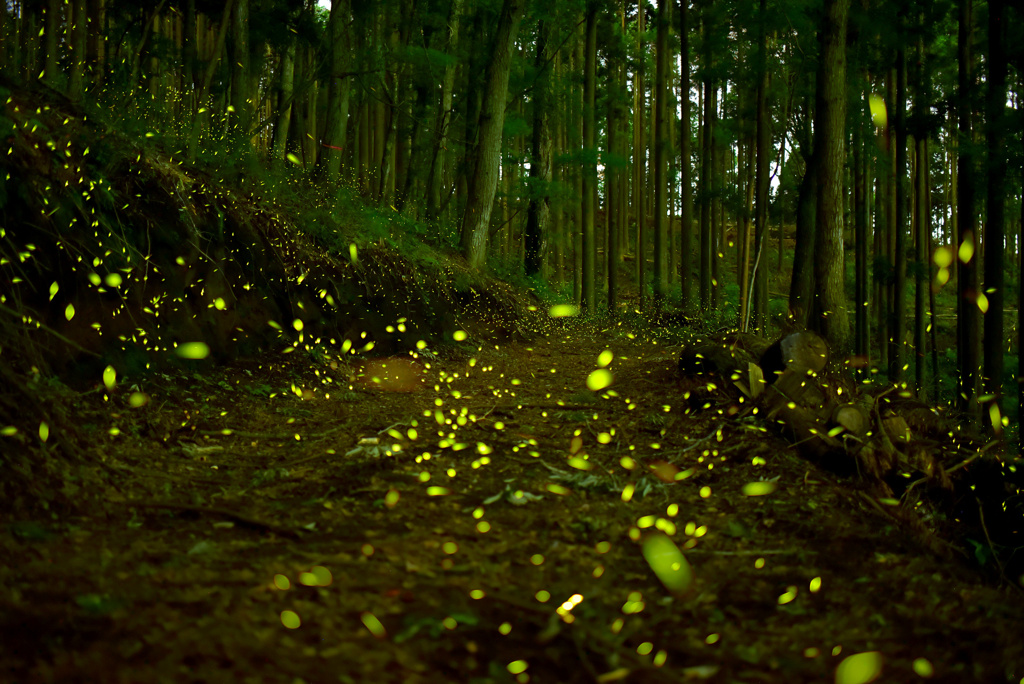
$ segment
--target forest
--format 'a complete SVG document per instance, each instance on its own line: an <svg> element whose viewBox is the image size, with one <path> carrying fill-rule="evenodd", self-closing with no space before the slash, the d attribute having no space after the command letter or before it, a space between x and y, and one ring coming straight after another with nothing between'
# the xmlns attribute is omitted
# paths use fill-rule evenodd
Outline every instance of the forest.
<svg viewBox="0 0 1024 684"><path fill-rule="evenodd" d="M1020 290L1022 137L1020 11L1003 3L729 2L638 4L622 2L336 2L240 0L229 2L11 2L1 18L7 73L44 82L69 97L120 110L126 102L136 119L189 160L210 154L208 142L216 139L224 154L295 165L318 179L344 185L368 203L391 209L460 252L472 267L541 279L587 311L672 307L746 330L781 325L818 330L850 362L984 421L998 433L1017 412L1021 356L1016 353Z"/></svg>
<svg viewBox="0 0 1024 684"><path fill-rule="evenodd" d="M0 232L0 536L1 636L17 646L0 661L20 681L71 681L111 667L103 681L245 678L272 661L275 681L465 681L876 681L1023 681L1024 459L1024 309L1024 12L1018 3L986 0L7 0L0 4L0 131L4 132Z"/></svg>

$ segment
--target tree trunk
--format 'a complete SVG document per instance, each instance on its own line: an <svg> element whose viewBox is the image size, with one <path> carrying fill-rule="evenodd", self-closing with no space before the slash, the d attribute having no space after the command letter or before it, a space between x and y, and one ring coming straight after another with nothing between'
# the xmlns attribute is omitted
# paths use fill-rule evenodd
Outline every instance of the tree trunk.
<svg viewBox="0 0 1024 684"><path fill-rule="evenodd" d="M371 179L374 167L373 162L373 145L372 124L373 105L369 93L364 89L362 95L362 100L359 107L359 121L358 140L359 144L358 157L358 166L359 186L361 193L365 196L370 196Z"/></svg>
<svg viewBox="0 0 1024 684"><path fill-rule="evenodd" d="M499 173L502 132L510 66L516 35L525 7L525 0L504 0L486 76L485 95L483 99L479 132L479 148L475 177L464 215L461 233L462 251L471 268L480 269L485 265L488 230Z"/></svg>
<svg viewBox="0 0 1024 684"><path fill-rule="evenodd" d="M281 160L286 157L290 125L293 107L296 44L293 38L283 49L280 57L277 112L277 119L273 134L272 157Z"/></svg>
<svg viewBox="0 0 1024 684"><path fill-rule="evenodd" d="M768 73L767 69L766 0L759 0L759 30L757 68L758 76L756 112L755 191L753 293L751 326L755 330L764 330L768 322L768 256L766 246L768 239L769 161L771 154L771 120L768 114L767 101Z"/></svg>
<svg viewBox="0 0 1024 684"><path fill-rule="evenodd" d="M396 180L396 170L395 166L397 145L399 108L398 103L399 74L393 70L385 74L385 85L383 92L387 100L381 104L378 110L379 122L383 121L383 126L379 126L375 132L380 135L381 144L378 149L379 153L379 166L377 195L382 204L386 206L392 204L393 200Z"/></svg>
<svg viewBox="0 0 1024 684"><path fill-rule="evenodd" d="M572 197L578 201L570 201L573 213L572 228L570 232L573 266L573 303L579 305L582 298L582 210L583 204L580 200L583 196L582 164L576 163L572 174L573 190ZM583 88L575 83L572 92L572 105L570 109L573 126L573 139L569 146L574 153L584 149L583 126L583 113L584 103ZM577 37L571 56L570 72L577 79L582 73L584 60L585 36L585 25L582 39Z"/></svg>
<svg viewBox="0 0 1024 684"><path fill-rule="evenodd" d="M343 156L346 148L350 93L350 77L345 74L347 60L350 49L347 27L348 15L348 0L334 0L329 18L328 29L330 40L329 54L330 66L330 76L324 138L319 167L326 178L334 178L340 174Z"/></svg>
<svg viewBox="0 0 1024 684"><path fill-rule="evenodd" d="M53 88L58 88L59 62L58 42L60 29L61 5L60 0L48 0L45 10L45 23L43 48L44 52L44 67L43 80Z"/></svg>
<svg viewBox="0 0 1024 684"><path fill-rule="evenodd" d="M639 294L639 309L644 310L646 303L647 293L646 289L647 269L646 257L647 251L646 171L646 157L645 112L646 108L645 87L644 60L640 60L634 73L634 98L633 201L637 227L636 258L636 275ZM637 24L637 53L642 54L644 49L643 36L645 29L645 0L637 0L638 13Z"/></svg>
<svg viewBox="0 0 1024 684"><path fill-rule="evenodd" d="M563 201L556 200L552 204L548 260L545 263L545 279L560 284L565 283L565 230L564 225L565 207ZM552 187L562 188L564 179L562 163L553 163L557 159L562 159L567 147L565 143L565 120L568 109L567 98L554 87L549 90L549 96L553 98L551 110L560 111L562 115L553 117L550 121L553 142L552 157ZM552 72L556 83L562 83L564 72L562 53L556 50L553 61Z"/></svg>
<svg viewBox="0 0 1024 684"><path fill-rule="evenodd" d="M710 101L710 116L708 130L710 134L710 165L708 186L710 193L709 201L710 221L710 241L708 246L711 264L709 309L713 310L718 308L722 278L721 274L723 223L721 195L721 189L724 178L723 150L717 137L719 111L718 88L712 87ZM725 83L723 80L722 95L723 103L725 96Z"/></svg>
<svg viewBox="0 0 1024 684"><path fill-rule="evenodd" d="M811 307L812 286L814 275L813 260L819 235L815 228L818 191L817 153L812 144L808 143L809 151L801 150L805 163L804 175L798 189L794 256L788 304L790 315L797 326L806 328ZM809 106L806 115L811 116Z"/></svg>
<svg viewBox="0 0 1024 684"><path fill-rule="evenodd" d="M694 245L691 135L690 100L689 13L689 0L680 0L680 49L682 69L680 76L681 89L680 108L681 127L680 136L680 177L681 189L680 194L681 212L680 247L680 285L681 301L684 311L692 311L694 302L693 279Z"/></svg>
<svg viewBox="0 0 1024 684"><path fill-rule="evenodd" d="M1007 66L1003 45L1005 18L1005 0L989 0L987 75L987 94L986 139L988 155L988 171L984 255L984 282L988 305L984 315L984 364L985 394L993 396L995 414L992 421L992 428L996 434L1001 433L1002 380L1004 363L1004 301L1005 278L1004 261L1005 243L1004 207L1006 188L1007 161L1006 156L1006 118L1005 114Z"/></svg>
<svg viewBox="0 0 1024 684"><path fill-rule="evenodd" d="M850 333L844 284L843 217L843 180L846 104L846 34L849 0L825 0L825 10L819 38L821 49L821 66L818 72L818 89L815 134L815 151L818 156L817 247L815 261L815 295L813 301L812 327L817 329L828 342L834 358L843 359L849 351Z"/></svg>
<svg viewBox="0 0 1024 684"><path fill-rule="evenodd" d="M234 120L236 129L247 141L251 122L252 97L250 90L249 12L250 0L236 0L236 7L231 16L232 26L231 89L231 104L235 111Z"/></svg>
<svg viewBox="0 0 1024 684"><path fill-rule="evenodd" d="M893 256L891 247L893 230L893 169L895 165L893 143L892 127L887 121L878 136L881 152L878 156L876 219L874 271L873 276L876 286L876 320L877 342L879 353L878 366L888 374L889 362L889 335L892 306ZM893 111L894 106L892 97L893 89L891 70L887 70L879 86L885 92L885 107L887 112Z"/></svg>
<svg viewBox="0 0 1024 684"><path fill-rule="evenodd" d="M866 372L870 358L868 309L869 300L868 263L869 259L868 238L867 186L868 178L865 148L866 135L864 123L859 116L856 121L853 143L854 169L855 296L854 307L855 316L854 353L859 358L862 371ZM869 94L866 88L863 94L866 98Z"/></svg>
<svg viewBox="0 0 1024 684"><path fill-rule="evenodd" d="M545 251L544 247L550 212L551 154L551 139L548 120L550 107L549 96L549 77L544 70L548 60L547 41L549 30L547 22L540 20L538 24L534 65L537 70L537 77L533 91L533 129L531 133L531 148L529 176L532 182L524 239L525 260L524 271L528 277L540 274Z"/></svg>
<svg viewBox="0 0 1024 684"><path fill-rule="evenodd" d="M668 251L666 227L668 205L667 201L668 181L667 175L668 165L668 127L667 114L669 57L668 38L671 2L663 1L658 6L655 54L656 68L654 94L654 129L652 137L654 145L654 214L654 251L653 298L656 309L662 307L668 288L668 270L667 263Z"/></svg>
<svg viewBox="0 0 1024 684"><path fill-rule="evenodd" d="M426 215L429 220L436 220L439 216L442 199L442 192L448 130L452 117L452 99L455 75L454 58L451 63L445 65L442 76L440 102L434 119L432 160L427 182L427 208ZM458 42L459 28L462 0L452 0L447 21L447 54L454 57Z"/></svg>
<svg viewBox="0 0 1024 684"><path fill-rule="evenodd" d="M903 379L905 366L906 334L907 210L905 177L907 170L906 90L907 66L904 44L905 36L900 35L896 59L895 130L896 135L895 150L896 167L894 176L895 210L895 219L891 226L894 232L893 268L893 306L889 329L889 361L888 376L891 381L899 382ZM905 32L904 21L901 16L898 20L901 35Z"/></svg>
<svg viewBox="0 0 1024 684"><path fill-rule="evenodd" d="M1022 432L1021 426L1024 422L1024 346L1018 337L1017 395L1018 403L1018 433ZM1018 268L1018 289L1017 326L1018 336L1024 329L1024 278L1020 274L1022 269ZM1020 214L1018 222L1017 251L1018 261L1022 259L1024 248L1024 193L1022 193L1020 205ZM1024 457L1024 437L1018 436L1018 454ZM1021 136L1022 147L1021 152L1024 158L1024 136ZM1020 69L1017 78L1022 78ZM1018 91L1018 97L1022 94Z"/></svg>
<svg viewBox="0 0 1024 684"><path fill-rule="evenodd" d="M777 263L776 268L778 272L782 272L784 257L784 219L785 213L780 206L777 214L778 218L777 237ZM779 153L780 157L778 167L778 175L781 187L782 175L786 165L786 150L787 132L784 127L782 135ZM777 195L777 199L781 198L782 191L780 186ZM787 107L787 120L788 118L789 107Z"/></svg>
<svg viewBox="0 0 1024 684"><path fill-rule="evenodd" d="M754 139L748 138L743 146L740 156L743 160L743 167L742 171L744 191L744 200L742 220L742 226L738 228L738 241L737 280L740 292L740 319L739 324L742 332L747 332L750 316L750 240L753 212L755 178L754 173L755 161L754 157L756 133Z"/></svg>
<svg viewBox="0 0 1024 684"><path fill-rule="evenodd" d="M12 62L10 48L17 44L17 38L13 29L15 24L8 15L7 3L5 1L0 8L0 61L5 69L12 64L17 68L17 62Z"/></svg>
<svg viewBox="0 0 1024 684"><path fill-rule="evenodd" d="M623 128L621 124L621 99L623 95L622 81L624 74L623 64L619 63L608 69L607 119L608 123L607 141L608 157L606 163L606 184L607 194L606 211L607 235L605 252L607 256L607 281L608 291L607 306L610 313L615 313L619 297L619 269L621 262L621 236L624 231L622 204L624 197L622 190L624 173L619 164L621 153ZM625 0L617 0L616 6L618 30L624 32L625 26Z"/></svg>
<svg viewBox="0 0 1024 684"><path fill-rule="evenodd" d="M702 17L705 43L703 85L703 113L701 141L701 168L698 193L700 208L700 279L699 298L701 311L707 312L712 306L712 274L713 242L711 214L712 174L712 132L714 87L708 67L712 62L708 8L705 7Z"/></svg>
<svg viewBox="0 0 1024 684"><path fill-rule="evenodd" d="M926 396L925 369L927 363L926 348L926 337L925 300L929 286L928 239L931 229L931 224L927 204L927 197L929 185L928 162L928 140L922 133L922 138L915 141L915 176L916 186L915 193L914 228L916 252L915 285L914 347L915 355L915 384L919 399L924 401Z"/></svg>
<svg viewBox="0 0 1024 684"><path fill-rule="evenodd" d="M196 112L193 119L191 132L189 140L189 156L194 158L198 148L199 137L206 121L209 117L209 111L206 107L206 100L209 95L214 75L223 53L231 15L234 8L234 0L226 0L215 44L202 79L202 83L197 95Z"/></svg>
<svg viewBox="0 0 1024 684"><path fill-rule="evenodd" d="M196 70L198 57L197 52L198 41L196 0L186 0L183 19L182 42L182 65L183 103L184 111L189 113L194 112L196 108L195 94L198 87ZM101 45L103 40L102 34L96 42ZM99 85L98 77L94 77L94 82ZM94 62L99 63L101 59L97 57ZM94 6L98 0L93 0Z"/></svg>
<svg viewBox="0 0 1024 684"><path fill-rule="evenodd" d="M978 362L977 345L979 327L977 301L978 296L977 275L974 258L976 254L975 177L975 165L972 141L974 81L972 57L970 48L972 16L971 0L959 0L958 59L958 144L959 154L957 175L959 180L957 200L958 288L957 349L959 380L958 404L961 411L973 419L978 412L977 399Z"/></svg>
<svg viewBox="0 0 1024 684"><path fill-rule="evenodd" d="M595 217L597 209L596 126L596 43L598 6L596 2L591 2L587 9L584 66L583 139L583 149L586 156L582 171L582 221L581 244L582 255L581 288L581 305L588 313L596 312L595 267L596 246L595 241Z"/></svg>
<svg viewBox="0 0 1024 684"><path fill-rule="evenodd" d="M68 91L69 98L76 101L81 99L84 93L86 61L86 49L88 38L88 24L86 0L74 0L73 5L69 6L69 16L73 18L68 27L67 33L69 40L70 54L71 60Z"/></svg>

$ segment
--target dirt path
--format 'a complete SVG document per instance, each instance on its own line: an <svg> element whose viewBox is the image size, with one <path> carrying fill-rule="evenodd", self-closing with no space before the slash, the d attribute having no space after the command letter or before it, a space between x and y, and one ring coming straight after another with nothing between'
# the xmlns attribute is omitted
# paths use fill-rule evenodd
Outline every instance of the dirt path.
<svg viewBox="0 0 1024 684"><path fill-rule="evenodd" d="M419 358L376 361L364 367L298 351L195 374L155 375L104 400L100 390L82 396L80 417L120 480L94 515L69 522L18 521L0 539L0 680L16 682L592 682L822 682L884 681L1017 682L1024 679L1024 604L1018 591L992 588L959 555L944 561L924 549L849 480L804 462L754 418L731 418L737 406L713 388L677 377L675 351L612 329ZM694 568L694 582L681 596L667 591L643 557L640 539L668 532ZM585 382L605 348L614 353L612 392L591 392ZM775 484L765 496L749 496L745 484L764 481Z"/></svg>

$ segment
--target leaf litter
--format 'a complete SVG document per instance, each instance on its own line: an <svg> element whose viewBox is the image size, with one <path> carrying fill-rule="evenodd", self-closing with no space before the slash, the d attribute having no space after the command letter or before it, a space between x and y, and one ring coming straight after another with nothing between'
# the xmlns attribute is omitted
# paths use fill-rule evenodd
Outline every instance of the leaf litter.
<svg viewBox="0 0 1024 684"><path fill-rule="evenodd" d="M374 363L417 368L416 388L363 381L364 362L337 364L299 354L270 354L197 373L173 372L134 381L150 401L133 408L128 391L92 392L77 397L77 416L103 450L105 466L117 475L97 499L96 510L62 522L11 525L0 550L5 591L2 666L17 679L43 681L464 681L918 681L994 681L1023 673L1021 592L994 586L966 557L938 558L857 480L811 464L753 418L723 421L733 399L711 391L695 406L684 398L692 379L678 375L673 350L651 339L598 329L544 333L529 341L477 342L470 352L420 359L415 352ZM579 394L599 366L614 375L610 385Z"/></svg>

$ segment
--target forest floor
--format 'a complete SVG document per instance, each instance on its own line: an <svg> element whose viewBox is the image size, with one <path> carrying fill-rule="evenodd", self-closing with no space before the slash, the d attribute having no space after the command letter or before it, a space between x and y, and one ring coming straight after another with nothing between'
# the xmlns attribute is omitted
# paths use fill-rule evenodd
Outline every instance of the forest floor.
<svg viewBox="0 0 1024 684"><path fill-rule="evenodd" d="M540 335L536 339L362 362L332 361L304 353L271 354L194 373L156 373L107 397L101 387L75 392L76 415L111 476L94 509L71 520L17 520L0 537L0 679L10 682L822 682L1020 682L1024 675L1024 600L1018 587L998 587L961 553L939 559L878 505L856 477L842 477L807 462L755 417L730 417L732 400L677 374L678 349L610 327ZM641 541L670 531L693 571L693 581L670 592L645 560ZM613 352L611 391L591 392L585 382L605 350Z"/></svg>

